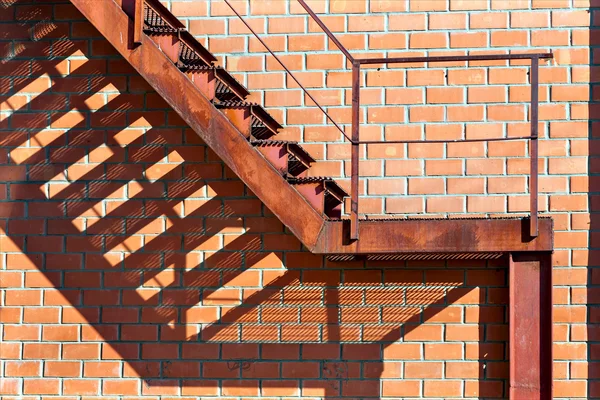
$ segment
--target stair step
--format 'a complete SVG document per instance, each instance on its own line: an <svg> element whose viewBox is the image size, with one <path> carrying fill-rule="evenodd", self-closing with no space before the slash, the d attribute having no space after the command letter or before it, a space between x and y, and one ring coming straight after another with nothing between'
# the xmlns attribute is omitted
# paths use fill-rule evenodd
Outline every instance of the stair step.
<svg viewBox="0 0 600 400"><path fill-rule="evenodd" d="M303 194L306 199L319 211L323 213L330 218L341 218L341 207L344 197L349 196L334 180L328 177L288 177L288 182L296 187L299 192Z"/></svg>
<svg viewBox="0 0 600 400"><path fill-rule="evenodd" d="M215 71L216 76L218 79L216 90L216 97L221 101L240 100L244 100L251 93L230 74L226 70L221 67L217 67ZM233 96L230 94L233 93Z"/></svg>
<svg viewBox="0 0 600 400"><path fill-rule="evenodd" d="M283 127L271 116L266 111L262 106L256 103L248 102L237 100L228 100L224 101L214 102L215 106L223 111L243 134L248 138L252 136L257 139L267 139L275 134Z"/></svg>
<svg viewBox="0 0 600 400"><path fill-rule="evenodd" d="M206 95L209 100L214 101L218 103L222 103L226 101L242 101L250 93L230 75L225 72L221 67L202 64L201 61L193 64L186 64L180 63L179 68L186 73L192 82ZM228 79L229 83L225 83L224 79Z"/></svg>
<svg viewBox="0 0 600 400"><path fill-rule="evenodd" d="M251 142L275 167L279 169L283 176L289 176L298 177L310 168L311 163L316 161L296 142L276 140L255 140Z"/></svg>
<svg viewBox="0 0 600 400"><path fill-rule="evenodd" d="M144 24L143 31L148 34L152 35L153 34L176 34L185 30L185 26L176 18L158 1L152 1L150 5L149 2L144 2Z"/></svg>
<svg viewBox="0 0 600 400"><path fill-rule="evenodd" d="M180 32L182 42L180 47L179 60L178 58L177 66L183 71L197 67L207 67L212 66L213 63L217 61L216 57L203 46L187 31Z"/></svg>

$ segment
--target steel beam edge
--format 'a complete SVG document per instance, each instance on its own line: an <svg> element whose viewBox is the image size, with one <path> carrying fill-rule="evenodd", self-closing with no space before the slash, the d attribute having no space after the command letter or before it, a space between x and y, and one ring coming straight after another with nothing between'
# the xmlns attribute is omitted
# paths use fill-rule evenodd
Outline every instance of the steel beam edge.
<svg viewBox="0 0 600 400"><path fill-rule="evenodd" d="M509 260L509 361L510 366L509 395L509 400L548 400L552 399L553 373L552 330L553 326L552 310L553 306L552 293L552 254L548 252L529 252L527 253L510 253Z"/></svg>
<svg viewBox="0 0 600 400"><path fill-rule="evenodd" d="M113 1L83 0L69 0L155 90L272 212L309 249L314 247L325 220L306 200L301 194L288 184L278 171L260 154L232 124L227 117L218 110L212 104L157 46L148 36L142 35L140 45L132 49L133 33L133 22L118 4Z"/></svg>
<svg viewBox="0 0 600 400"><path fill-rule="evenodd" d="M337 255L350 254L358 255L410 253L474 253L487 252L491 253L530 252L551 252L553 248L553 222L551 218L539 218L539 234L536 238L529 235L529 218L463 218L459 219L401 219L380 221L372 220L361 220L359 226L359 241L350 241L350 220L327 221L312 251L317 254L333 254Z"/></svg>

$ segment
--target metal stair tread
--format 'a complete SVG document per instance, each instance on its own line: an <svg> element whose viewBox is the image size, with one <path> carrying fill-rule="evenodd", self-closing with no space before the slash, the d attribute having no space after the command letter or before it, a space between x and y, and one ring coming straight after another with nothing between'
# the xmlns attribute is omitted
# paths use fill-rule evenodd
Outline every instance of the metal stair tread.
<svg viewBox="0 0 600 400"><path fill-rule="evenodd" d="M170 34L179 33L186 30L181 21L172 15L168 9L158 1L146 1L144 9L144 24L143 31L147 33ZM172 16L169 21L163 16L168 16Z"/></svg>
<svg viewBox="0 0 600 400"><path fill-rule="evenodd" d="M326 190L336 197L342 199L349 196L347 192L339 186L335 180L330 177L316 176L314 177L289 177L288 182L292 184L300 184L319 183L323 183Z"/></svg>
<svg viewBox="0 0 600 400"><path fill-rule="evenodd" d="M288 153L290 156L305 164L307 168L311 166L307 164L317 161L299 144L299 143L295 141L275 140L254 140L250 142L255 146L259 147L276 146L287 146L291 147Z"/></svg>
<svg viewBox="0 0 600 400"><path fill-rule="evenodd" d="M187 31L181 31L181 37L182 41L179 53L178 67L182 70L196 69L200 69L200 67L204 67L211 68L213 63L218 59L201 44Z"/></svg>

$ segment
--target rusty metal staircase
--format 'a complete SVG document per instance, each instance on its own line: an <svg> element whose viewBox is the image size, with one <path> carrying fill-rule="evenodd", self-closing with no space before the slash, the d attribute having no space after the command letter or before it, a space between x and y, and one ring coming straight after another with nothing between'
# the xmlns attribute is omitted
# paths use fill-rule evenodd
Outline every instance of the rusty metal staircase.
<svg viewBox="0 0 600 400"><path fill-rule="evenodd" d="M552 374L552 308L551 255L553 244L552 219L541 218L533 235L532 224L525 218L424 220L420 219L369 220L351 221L340 219L342 202L347 193L331 178L307 176L313 160L297 143L272 139L282 127L260 105L247 101L249 92L226 71L215 64L216 58L194 38L176 18L157 0L70 0L75 6L223 161L311 252L345 262L359 258L370 260L398 260L468 258L496 258L507 253L510 272L510 398L551 399Z"/></svg>
<svg viewBox="0 0 600 400"><path fill-rule="evenodd" d="M276 135L282 127L261 105L248 101L250 92L224 69L216 64L217 59L185 29L184 25L157 0L70 0L204 141L311 252L328 255L331 259L348 261L361 257L374 260L409 259L438 257L453 258L495 258L504 253L519 251L552 251L552 220L540 219L539 236L528 236L527 220L522 218L497 219L475 218L436 220L407 219L362 220L357 228L361 235L350 235L350 221L341 217L341 206L347 194L332 178L311 176L308 172L314 160L297 142L277 140Z"/></svg>
<svg viewBox="0 0 600 400"><path fill-rule="evenodd" d="M181 23L173 17L161 3L150 4L143 1L143 30L180 71L184 72L192 82L209 101L226 116L240 132L290 184L294 186L317 211L328 218L340 218L342 201L348 195L333 179L326 177L308 177L307 172L315 160L296 142L270 139L283 127L259 104L247 101L250 92L222 67L214 65L216 58L189 34Z"/></svg>

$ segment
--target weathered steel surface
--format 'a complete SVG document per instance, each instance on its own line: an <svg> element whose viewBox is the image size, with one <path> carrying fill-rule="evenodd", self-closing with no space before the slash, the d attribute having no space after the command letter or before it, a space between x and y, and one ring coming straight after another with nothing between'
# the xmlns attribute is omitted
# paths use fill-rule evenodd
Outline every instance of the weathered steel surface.
<svg viewBox="0 0 600 400"><path fill-rule="evenodd" d="M531 108L530 125L532 138L530 142L530 178L529 182L530 202L530 235L535 238L538 234L538 118L538 106L539 98L538 94L539 80L538 78L539 62L538 58L532 58L530 72L531 80Z"/></svg>
<svg viewBox="0 0 600 400"><path fill-rule="evenodd" d="M142 45L132 50L128 44L133 22L114 1L72 0L72 2L170 105L202 138L296 236L313 252L327 254L388 254L425 252L429 253L547 251L552 249L552 229L550 220L541 220L539 237L532 238L528 229L522 229L529 221L520 219L508 220L395 220L383 222L362 221L359 226L360 241L350 243L349 223L340 221L328 221L319 213L322 209L320 197L317 211L299 192L286 182L277 169L256 151L242 134L223 113L219 112L186 75L175 66L173 58L169 59L146 34L141 36Z"/></svg>
<svg viewBox="0 0 600 400"><path fill-rule="evenodd" d="M359 59L355 60L361 64L378 64L401 63L443 62L464 61L488 61L511 60L536 59L549 59L553 58L553 53L524 53L522 54L501 54L479 55L437 56L415 57L395 57L379 58Z"/></svg>
<svg viewBox="0 0 600 400"><path fill-rule="evenodd" d="M360 167L359 152L360 130L360 64L355 63L352 67L352 77L353 81L352 90L352 134L351 157L351 202L350 209L351 219L350 240L359 240L359 231L358 227L359 223L358 215L359 207L359 185Z"/></svg>
<svg viewBox="0 0 600 400"><path fill-rule="evenodd" d="M446 219L442 220L418 219L376 221L362 220L359 225L360 241L350 241L350 221L327 221L313 252L321 254L378 254L401 253L455 253L531 251L552 251L553 243L552 219L539 219L539 237L532 238L529 234L529 219Z"/></svg>
<svg viewBox="0 0 600 400"><path fill-rule="evenodd" d="M232 124L193 84L158 48L154 42L145 35L141 36L141 45L130 51L128 44L128 38L130 19L114 1L82 0L70 0L78 9L96 28L169 104L185 121L264 203L308 248L314 247L324 219L279 173L268 161L257 152L247 140Z"/></svg>
<svg viewBox="0 0 600 400"><path fill-rule="evenodd" d="M144 4L143 0L135 0L134 19L134 36L133 41L136 45L141 43L142 31L144 22L143 17L144 19Z"/></svg>
<svg viewBox="0 0 600 400"><path fill-rule="evenodd" d="M509 278L510 302L510 337L509 341L510 377L510 400L552 399L552 272L551 253L545 252L524 254L514 253L510 255Z"/></svg>

